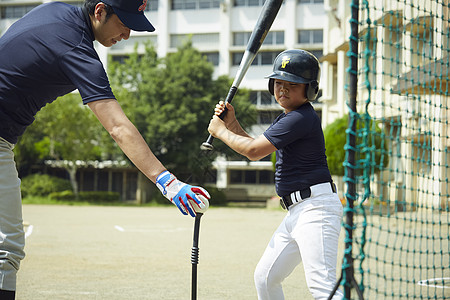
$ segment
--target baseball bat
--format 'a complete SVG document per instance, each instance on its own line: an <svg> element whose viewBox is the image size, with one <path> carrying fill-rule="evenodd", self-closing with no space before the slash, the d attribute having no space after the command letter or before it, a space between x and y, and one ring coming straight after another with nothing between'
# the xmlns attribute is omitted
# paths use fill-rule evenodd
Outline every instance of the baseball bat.
<svg viewBox="0 0 450 300"><path fill-rule="evenodd" d="M238 89L238 88L248 69L252 63L266 36L284 0L267 0L264 5L253 31L248 42L247 47L242 58L237 72L231 87L224 102L226 103L231 103ZM203 150L212 150L213 147L212 143L214 139L210 134L206 141L199 147ZM219 117L223 119L226 113L226 108Z"/></svg>

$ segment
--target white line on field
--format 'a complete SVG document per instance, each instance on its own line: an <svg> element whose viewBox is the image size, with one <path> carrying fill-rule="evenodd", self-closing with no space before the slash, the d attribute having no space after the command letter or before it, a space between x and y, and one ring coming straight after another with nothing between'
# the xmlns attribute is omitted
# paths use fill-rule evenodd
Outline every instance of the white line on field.
<svg viewBox="0 0 450 300"><path fill-rule="evenodd" d="M70 291L57 291L45 290L39 292L40 294L55 295L94 295L98 294L97 292L83 291L74 291L76 292Z"/></svg>
<svg viewBox="0 0 450 300"><path fill-rule="evenodd" d="M116 225L113 227L119 231L124 232L125 231L124 228L118 225Z"/></svg>

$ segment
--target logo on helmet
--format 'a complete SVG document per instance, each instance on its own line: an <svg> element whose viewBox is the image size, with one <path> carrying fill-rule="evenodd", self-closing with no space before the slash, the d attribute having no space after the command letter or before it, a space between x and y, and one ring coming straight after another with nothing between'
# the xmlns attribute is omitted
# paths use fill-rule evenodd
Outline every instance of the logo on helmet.
<svg viewBox="0 0 450 300"><path fill-rule="evenodd" d="M282 61L281 68L285 68L288 63L290 62L290 58L288 57L283 57Z"/></svg>
<svg viewBox="0 0 450 300"><path fill-rule="evenodd" d="M138 11L142 11L145 10L148 0L143 0L143 3L140 7L139 5Z"/></svg>

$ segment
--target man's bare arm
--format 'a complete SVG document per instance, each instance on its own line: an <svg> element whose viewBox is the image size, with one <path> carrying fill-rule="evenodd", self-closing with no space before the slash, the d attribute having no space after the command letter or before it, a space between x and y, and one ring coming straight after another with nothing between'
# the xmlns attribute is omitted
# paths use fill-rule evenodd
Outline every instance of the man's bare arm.
<svg viewBox="0 0 450 300"><path fill-rule="evenodd" d="M157 176L167 169L162 164L155 156L137 129L124 113L119 103L113 99L106 99L88 103L89 108L92 110L100 122L119 146L128 158L134 163L136 167L155 184Z"/></svg>

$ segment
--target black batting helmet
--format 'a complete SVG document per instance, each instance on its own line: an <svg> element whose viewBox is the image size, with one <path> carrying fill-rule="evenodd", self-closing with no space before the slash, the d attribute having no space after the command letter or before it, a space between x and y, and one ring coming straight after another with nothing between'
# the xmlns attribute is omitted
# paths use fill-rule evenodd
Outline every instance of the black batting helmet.
<svg viewBox="0 0 450 300"><path fill-rule="evenodd" d="M298 83L302 83L307 84L306 91L306 96L308 100L312 101L316 99L319 91L320 67L318 59L314 55L309 52L304 50L293 49L281 52L275 59L273 67L273 73L267 76L269 79L268 87L271 94L274 95L274 80L277 79Z"/></svg>

